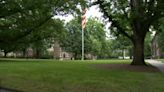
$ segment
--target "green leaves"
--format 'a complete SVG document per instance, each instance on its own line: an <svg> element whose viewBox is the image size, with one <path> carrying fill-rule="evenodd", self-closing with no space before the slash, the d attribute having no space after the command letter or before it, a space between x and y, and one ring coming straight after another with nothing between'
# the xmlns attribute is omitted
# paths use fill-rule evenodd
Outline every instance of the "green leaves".
<svg viewBox="0 0 164 92"><path fill-rule="evenodd" d="M157 35L158 37L157 38L159 46L162 51L164 50L164 18L159 21L160 26L159 24L157 28L159 28L156 30L160 31L156 33L159 33Z"/></svg>
<svg viewBox="0 0 164 92"><path fill-rule="evenodd" d="M68 0L1 0L0 3L0 12L1 10L0 17L0 49L2 49L3 50L7 44L10 44L24 46L21 44L29 44L34 42L35 41L39 41L45 39L61 39L65 33L64 32L63 30L65 30L63 26L64 24L62 21L55 19L52 18L56 15L64 15L72 13L76 14L76 12L78 9L76 7L77 5L86 6L86 1L84 0L78 0L74 1Z"/></svg>
<svg viewBox="0 0 164 92"><path fill-rule="evenodd" d="M103 42L105 42L105 39L106 35L105 37L104 25L102 25L102 23L97 20L93 18L89 18L87 24L86 28L84 30L84 38L85 50L85 54L99 55L101 53L102 45L103 47ZM75 18L75 19L69 22L66 26L67 30L66 39L62 41L62 46L66 51L71 52L75 55L74 56L76 59L81 57L81 23L78 18Z"/></svg>
<svg viewBox="0 0 164 92"><path fill-rule="evenodd" d="M79 1L78 0L74 2L75 1L63 0L64 1L58 0L19 0L3 0L1 1L0 2L0 9L1 13L0 16L0 32L2 32L2 30L7 30L6 35L5 34L2 35L6 37L6 38L10 38L10 35L7 35L8 34L12 33L11 35L16 34L14 38L8 39L14 41L18 40L21 37L27 36L29 34L33 31L35 31L41 26L49 20L55 15L72 13L76 13L76 6L84 4L85 0ZM0 41L2 42L6 42L1 38L1 34L0 36Z"/></svg>

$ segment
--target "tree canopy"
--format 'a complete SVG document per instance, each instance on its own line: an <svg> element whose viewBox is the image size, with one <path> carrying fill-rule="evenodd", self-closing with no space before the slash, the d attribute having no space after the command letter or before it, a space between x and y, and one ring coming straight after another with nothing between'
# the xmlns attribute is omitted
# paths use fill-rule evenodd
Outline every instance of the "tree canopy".
<svg viewBox="0 0 164 92"><path fill-rule="evenodd" d="M97 20L93 18L89 18L87 24L86 28L84 30L84 40L85 48L84 50L85 54L90 54L98 56L100 53L104 43L105 43L105 37L106 33L105 35L104 25L100 22ZM66 39L62 41L62 46L64 49L65 50L74 54L74 56L76 59L81 57L81 19L77 17L77 18L74 19L66 24L67 31L66 38Z"/></svg>
<svg viewBox="0 0 164 92"><path fill-rule="evenodd" d="M78 5L85 6L87 1L83 0L70 1L66 0L1 0L0 3L0 12L1 10L0 17L0 49L9 52L28 44L37 41L42 40L51 36L51 37L54 36L57 38L57 37L62 36L63 24L61 24L62 22L56 19L54 19L54 16L59 15L66 16L64 15L71 14L75 14L80 12L80 9L75 7Z"/></svg>
<svg viewBox="0 0 164 92"><path fill-rule="evenodd" d="M57 15L62 15L70 13L75 13L75 11L79 12L79 9L76 8L77 5L84 4L82 5L86 4L84 0L83 1L79 0L74 1L62 0L34 0L1 0L0 3L0 12L1 10L0 17L0 42L3 43L8 43L19 40L20 39L26 36L34 31L38 31L37 30L54 16Z"/></svg>
<svg viewBox="0 0 164 92"><path fill-rule="evenodd" d="M162 18L164 15L164 4L163 0L95 0L95 2L93 2L93 5L99 5L100 8L102 13L104 14L104 18L107 19L105 20L111 23L111 27L116 34L122 34L132 41L132 42L134 46L133 52L134 50L133 58L134 56L133 60L132 65L146 65L145 61L144 60L144 42L146 35L149 31L149 28L155 24L156 24L158 20Z"/></svg>

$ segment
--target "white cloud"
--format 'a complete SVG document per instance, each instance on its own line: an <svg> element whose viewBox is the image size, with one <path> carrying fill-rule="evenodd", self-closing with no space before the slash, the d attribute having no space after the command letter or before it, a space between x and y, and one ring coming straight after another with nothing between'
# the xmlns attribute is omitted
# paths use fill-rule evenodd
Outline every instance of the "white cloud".
<svg viewBox="0 0 164 92"><path fill-rule="evenodd" d="M98 17L96 18L100 19L102 18L102 14L103 13L99 12L99 8L97 6L93 6L89 8L86 14L87 18L92 17ZM69 15L65 16L54 16L54 18L58 18L62 20L65 20L65 22L68 22L74 18L72 15Z"/></svg>
<svg viewBox="0 0 164 92"><path fill-rule="evenodd" d="M58 18L65 21L66 22L68 22L74 18L72 15L68 15L66 16L54 16L54 18Z"/></svg>
<svg viewBox="0 0 164 92"><path fill-rule="evenodd" d="M101 18L103 14L100 12L99 13L99 9L98 6L93 6L89 8L87 14L86 13L87 18L92 17L94 17Z"/></svg>

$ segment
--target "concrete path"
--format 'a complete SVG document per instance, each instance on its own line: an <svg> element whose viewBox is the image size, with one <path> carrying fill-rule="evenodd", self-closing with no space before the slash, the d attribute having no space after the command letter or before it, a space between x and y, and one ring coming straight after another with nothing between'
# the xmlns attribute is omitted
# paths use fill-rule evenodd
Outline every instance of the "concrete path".
<svg viewBox="0 0 164 92"><path fill-rule="evenodd" d="M151 60L146 60L146 62L147 62L153 66L158 68L158 69L164 73L164 63L161 62L156 60L150 59Z"/></svg>

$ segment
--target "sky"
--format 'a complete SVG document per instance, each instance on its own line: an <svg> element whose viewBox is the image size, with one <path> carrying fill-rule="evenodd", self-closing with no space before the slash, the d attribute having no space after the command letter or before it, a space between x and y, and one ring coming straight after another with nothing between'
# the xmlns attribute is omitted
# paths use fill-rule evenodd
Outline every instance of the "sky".
<svg viewBox="0 0 164 92"><path fill-rule="evenodd" d="M87 19L88 18L91 17L96 17L100 19L102 18L102 13L98 11L100 10L96 7L98 6L93 6L89 8L86 14ZM59 18L63 20L65 20L65 22L68 22L73 19L73 16L71 15L67 15L69 16L55 16L55 18Z"/></svg>
<svg viewBox="0 0 164 92"><path fill-rule="evenodd" d="M86 13L87 19L89 17L93 17L102 18L102 15L104 15L100 12L98 7L96 6L91 6L93 7L89 8L87 14Z"/></svg>
<svg viewBox="0 0 164 92"><path fill-rule="evenodd" d="M103 15L99 10L98 6L93 6L88 9L87 10L86 16L87 18L92 17L96 17L101 21L103 19ZM66 23L73 19L73 16L71 15L67 15L69 16L55 16L55 18L60 18L61 20L65 20ZM110 30L108 29L110 25L110 23L106 23L108 24L105 24L105 29L107 38L111 38L110 34Z"/></svg>

